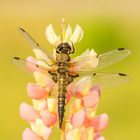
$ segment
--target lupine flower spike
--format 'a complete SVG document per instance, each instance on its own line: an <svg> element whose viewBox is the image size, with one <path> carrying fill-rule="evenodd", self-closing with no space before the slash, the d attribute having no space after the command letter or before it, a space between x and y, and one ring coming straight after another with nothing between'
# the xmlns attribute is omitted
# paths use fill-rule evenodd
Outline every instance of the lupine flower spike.
<svg viewBox="0 0 140 140"><path fill-rule="evenodd" d="M54 127L59 125L61 133L60 140L105 140L105 138L101 135L101 131L105 129L108 125L108 116L106 113L96 116L96 111L99 101L100 96L100 92L101 87L106 87L113 86L126 82L128 78L126 74L118 73L91 73L94 69L98 69L106 67L123 59L131 52L126 49L117 49L104 54L99 56L93 49L91 50L88 49L83 53L79 56L73 59L70 58L70 54L75 51L74 45L82 40L83 36L83 31L81 27L77 24L73 32L70 25L66 26L63 19L61 24L62 28L62 35L56 35L51 24L46 28L45 34L50 44L53 45L53 54L51 54L47 51L43 51L40 47L29 34L20 28L19 30L24 37L30 44L35 54L36 58L30 56L25 60L23 60L18 57L14 57L14 62L19 65L26 70L30 71L34 76L36 83L28 83L27 88L27 93L28 97L32 99L32 106L26 103L22 103L19 110L21 118L25 120L29 123L30 127L26 129L23 133L23 140L49 140L51 135ZM109 63L104 63L106 62L112 58L112 61ZM64 108L70 104L70 107ZM109 80L113 81L108 84ZM87 76L84 75L88 72Z"/></svg>

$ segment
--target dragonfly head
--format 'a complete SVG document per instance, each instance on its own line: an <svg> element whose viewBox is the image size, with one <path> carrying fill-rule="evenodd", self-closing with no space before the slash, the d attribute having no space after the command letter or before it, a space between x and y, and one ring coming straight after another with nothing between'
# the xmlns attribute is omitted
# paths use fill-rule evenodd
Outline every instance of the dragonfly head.
<svg viewBox="0 0 140 140"><path fill-rule="evenodd" d="M56 49L56 53L59 53L57 54L62 53L69 54L74 53L74 48L73 50L74 47L72 45L72 47L67 43L62 43L58 45Z"/></svg>

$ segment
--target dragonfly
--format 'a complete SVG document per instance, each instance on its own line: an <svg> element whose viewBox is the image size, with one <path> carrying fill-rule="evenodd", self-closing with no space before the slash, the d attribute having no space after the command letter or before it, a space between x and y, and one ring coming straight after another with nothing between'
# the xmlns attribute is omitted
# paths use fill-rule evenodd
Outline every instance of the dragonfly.
<svg viewBox="0 0 140 140"><path fill-rule="evenodd" d="M55 56L53 55L49 52L41 47L40 46L24 29L20 28L19 27L19 31L24 38L25 38L32 48L34 52L38 51L41 56L39 60L40 61L45 65L42 65L39 63L30 62L19 57L14 57L13 59L13 63L14 63L20 67L30 71L39 71L47 74L51 76L52 80L57 84L58 90L57 96L58 100L58 108L59 124L59 128L62 129L62 125L64 117L65 108L65 104L67 95L67 89L68 85L74 82L78 79L84 76L88 76L92 77L93 83L93 85L98 85L102 88L112 87L125 83L129 80L129 78L126 74L120 73L99 72L99 71L112 65L124 59L128 56L130 55L130 50L126 48L119 48L106 52L102 54L94 54L94 52L87 50L79 57L73 58L72 60L71 55L71 54L75 53L75 48L73 44L74 43L63 42L57 45L55 49ZM95 66L98 61L98 63L96 67Z"/></svg>

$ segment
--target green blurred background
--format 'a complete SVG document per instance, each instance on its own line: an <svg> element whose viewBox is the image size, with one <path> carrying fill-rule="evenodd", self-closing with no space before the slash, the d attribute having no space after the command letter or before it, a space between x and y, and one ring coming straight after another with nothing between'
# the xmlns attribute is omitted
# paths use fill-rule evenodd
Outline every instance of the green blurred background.
<svg viewBox="0 0 140 140"><path fill-rule="evenodd" d="M99 54L119 47L128 47L132 52L131 56L119 63L105 70L106 71L127 73L133 79L128 83L112 89L103 90L97 114L105 112L109 114L110 120L110 125L103 133L107 140L125 140L140 139L140 88L139 84L140 72L140 0L119 0L115 1L109 0L101 0L97 1L93 0L74 0L68 1L40 0L0 0L0 88L0 140L20 140L21 138L22 131L28 126L26 122L19 118L19 111L18 113L20 103L24 101L30 103L32 101L27 97L26 90L26 86L28 82L34 82L34 79L29 75L20 70L10 62L13 56L20 56L23 58L33 54L32 51L28 45L22 38L18 32L17 27L22 27L28 31L36 40L46 48L49 44L45 38L44 31L47 25L51 23L53 24L57 32L60 32L60 21L63 17L74 27L77 22L84 30L84 39L76 47L77 52L75 55L82 53L87 48L94 48ZM52 139L59 139L57 131L52 135Z"/></svg>

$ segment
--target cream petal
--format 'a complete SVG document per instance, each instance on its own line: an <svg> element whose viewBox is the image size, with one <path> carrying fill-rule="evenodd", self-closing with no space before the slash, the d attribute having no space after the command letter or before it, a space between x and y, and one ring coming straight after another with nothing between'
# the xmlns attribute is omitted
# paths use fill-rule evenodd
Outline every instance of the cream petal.
<svg viewBox="0 0 140 140"><path fill-rule="evenodd" d="M73 114L79 111L82 107L81 103L82 105L81 100L82 99L75 99L75 100L70 107L70 114Z"/></svg>
<svg viewBox="0 0 140 140"><path fill-rule="evenodd" d="M48 40L50 44L55 45L58 40L59 40L59 35L58 37L54 31L52 24L51 24L46 28L46 32L45 33Z"/></svg>
<svg viewBox="0 0 140 140"><path fill-rule="evenodd" d="M43 61L41 61L44 67L44 65L47 67L48 67L47 63L50 65L52 65L55 62L51 60L48 55L45 53L43 51L37 48L33 49L33 51L35 53L35 55L38 60L45 60L46 62L43 63ZM48 62L46 63L46 62ZM39 63L39 64L41 64Z"/></svg>
<svg viewBox="0 0 140 140"><path fill-rule="evenodd" d="M41 73L37 71L36 71L33 73L37 83L39 86L45 87L45 89L49 92L53 90L54 84L54 83L49 74L48 75L44 73Z"/></svg>
<svg viewBox="0 0 140 140"><path fill-rule="evenodd" d="M99 60L99 58L97 56L96 52L94 50L90 50L88 49L79 56L71 60L71 61L73 64L73 66L69 69L74 72L81 71L81 70L84 71L91 71L91 73L98 64Z"/></svg>
<svg viewBox="0 0 140 140"><path fill-rule="evenodd" d="M77 128L75 129L73 129L66 134L66 140L80 140L81 138L81 130Z"/></svg>
<svg viewBox="0 0 140 140"><path fill-rule="evenodd" d="M70 40L74 43L76 43L80 42L83 37L83 31L81 27L77 24L71 37L70 36Z"/></svg>
<svg viewBox="0 0 140 140"><path fill-rule="evenodd" d="M98 59L97 54L93 49L90 51L90 56L91 60L90 60L92 68L94 68L98 65L99 61L99 57Z"/></svg>
<svg viewBox="0 0 140 140"><path fill-rule="evenodd" d="M82 54L78 56L71 60L72 62L77 60L81 59L90 55L90 50L88 49L86 49Z"/></svg>
<svg viewBox="0 0 140 140"><path fill-rule="evenodd" d="M49 66L54 64L54 61L47 56L44 52L39 49L35 49L33 50L35 54L37 59L38 59L37 64L41 65L48 68ZM43 60L43 61L42 62L42 60ZM45 61L44 62L44 60L45 60Z"/></svg>
<svg viewBox="0 0 140 140"><path fill-rule="evenodd" d="M55 98L48 98L47 100L48 106L48 110L53 113L56 113L57 111L57 99Z"/></svg>
<svg viewBox="0 0 140 140"><path fill-rule="evenodd" d="M40 112L45 110L46 108L47 110L48 105L47 107L47 103L46 99L38 100L33 99L32 102L33 102L33 106L35 109L36 110Z"/></svg>
<svg viewBox="0 0 140 140"><path fill-rule="evenodd" d="M62 41L67 42L68 41L72 34L72 29L70 25L70 23L67 27L66 31L65 32L64 40Z"/></svg>
<svg viewBox="0 0 140 140"><path fill-rule="evenodd" d="M65 128L65 132L66 134L73 129L73 127L69 120L67 122L66 120Z"/></svg>
<svg viewBox="0 0 140 140"><path fill-rule="evenodd" d="M46 86L46 74L38 72L35 72L33 73L35 78L38 85L44 87Z"/></svg>
<svg viewBox="0 0 140 140"><path fill-rule="evenodd" d="M86 76L84 77L81 79L79 79L81 80L77 82L76 87L76 96L81 97L87 95L90 88L91 88L92 82L92 78L90 76Z"/></svg>
<svg viewBox="0 0 140 140"><path fill-rule="evenodd" d="M50 137L52 130L52 129L47 127L44 125L42 120L40 119L36 119L35 123L31 123L31 127L33 132L37 133L39 136L43 137L44 140L48 140L49 136Z"/></svg>
<svg viewBox="0 0 140 140"><path fill-rule="evenodd" d="M94 138L94 128L90 127L89 128L85 128L82 132L81 140L85 140L86 137L86 140L93 140Z"/></svg>

